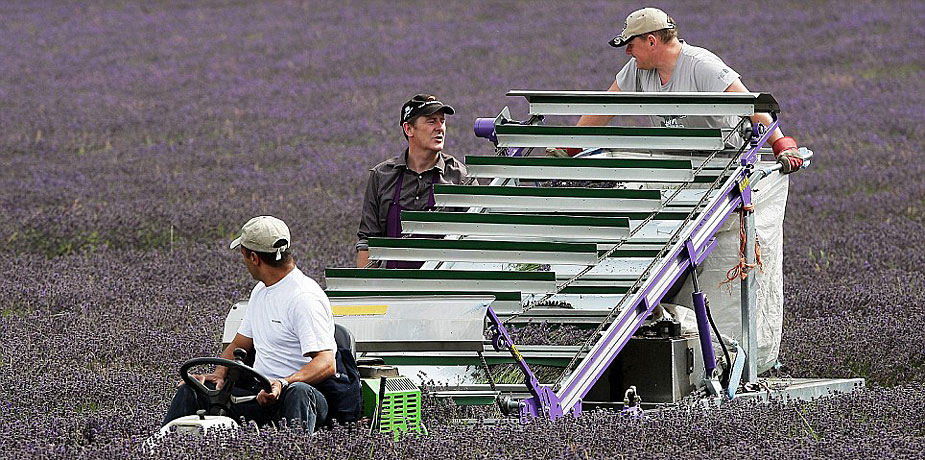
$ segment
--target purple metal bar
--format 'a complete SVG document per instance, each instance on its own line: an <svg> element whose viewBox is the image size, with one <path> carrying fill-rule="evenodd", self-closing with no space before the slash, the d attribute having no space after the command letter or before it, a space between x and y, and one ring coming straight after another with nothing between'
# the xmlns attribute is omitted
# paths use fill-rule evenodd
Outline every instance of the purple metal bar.
<svg viewBox="0 0 925 460"><path fill-rule="evenodd" d="M527 149L527 148L523 147L520 147L516 148L507 148L506 152L507 156L512 157L518 157L523 156Z"/></svg>
<svg viewBox="0 0 925 460"><path fill-rule="evenodd" d="M502 322L490 306L486 312L491 323L492 337L492 343L496 351L508 350L525 376L525 383L533 397L520 402L520 412L521 420L525 422L530 419L542 415L548 416L553 421L563 416L564 412L557 396L549 387L541 385L525 360L516 347ZM572 413L577 416L580 412L580 406L577 411Z"/></svg>
<svg viewBox="0 0 925 460"><path fill-rule="evenodd" d="M708 244L710 249L702 252L698 253L694 246L693 242L690 237L685 240L684 248L687 252L687 256L691 263L691 268L696 269L716 244L716 237L710 239Z"/></svg>
<svg viewBox="0 0 925 460"><path fill-rule="evenodd" d="M743 166L754 164L757 160L757 150L766 143L772 133L778 128L779 124L776 114L771 113L772 123L767 129L762 132L757 132L758 128L756 127L750 140L750 147L749 151L741 157L740 162Z"/></svg>

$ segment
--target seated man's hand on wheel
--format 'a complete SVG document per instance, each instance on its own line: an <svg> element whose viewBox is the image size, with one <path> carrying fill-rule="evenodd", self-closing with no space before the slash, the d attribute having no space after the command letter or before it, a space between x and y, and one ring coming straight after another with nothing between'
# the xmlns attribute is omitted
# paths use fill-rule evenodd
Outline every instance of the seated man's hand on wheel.
<svg viewBox="0 0 925 460"><path fill-rule="evenodd" d="M282 394L283 390L289 383L283 379L271 381L271 387L272 391L268 393L262 389L257 396L257 402L262 405L274 404L274 403L278 402Z"/></svg>
<svg viewBox="0 0 925 460"><path fill-rule="evenodd" d="M237 398L232 392L242 378L255 381L257 386L264 392L274 393L273 383L267 377L243 363L240 359L232 360L219 357L201 357L188 360L180 367L179 372L185 384L195 392L208 399L210 415L220 415L231 412L233 405L246 402L254 400ZM198 366L217 366L217 368L224 368L224 375L220 376L215 373L202 375L188 372ZM205 385L208 381L216 384L217 388L210 388ZM277 390L276 397L281 393Z"/></svg>
<svg viewBox="0 0 925 460"><path fill-rule="evenodd" d="M215 386L215 389L220 390L224 383L224 377L214 374L190 374L191 377L204 384L208 382L212 382ZM178 387L186 383L182 380L177 384Z"/></svg>

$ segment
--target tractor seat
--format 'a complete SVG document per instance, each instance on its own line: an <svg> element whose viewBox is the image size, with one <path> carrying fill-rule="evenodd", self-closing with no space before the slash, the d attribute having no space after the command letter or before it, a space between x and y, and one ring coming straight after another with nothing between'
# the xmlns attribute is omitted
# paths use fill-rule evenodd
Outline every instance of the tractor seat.
<svg viewBox="0 0 925 460"><path fill-rule="evenodd" d="M354 335L344 326L339 324L335 324L335 328L334 335L336 344L338 349L349 349L355 360L356 358L356 343Z"/></svg>

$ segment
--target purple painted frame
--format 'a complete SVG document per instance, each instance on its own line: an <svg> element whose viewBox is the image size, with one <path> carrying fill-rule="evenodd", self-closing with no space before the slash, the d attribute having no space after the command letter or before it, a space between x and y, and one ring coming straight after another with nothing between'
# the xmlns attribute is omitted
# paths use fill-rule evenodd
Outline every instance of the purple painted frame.
<svg viewBox="0 0 925 460"><path fill-rule="evenodd" d="M494 312L489 309L493 324L500 325L498 331L511 345L510 349L525 375L532 398L521 401L521 420L542 415L554 420L568 413L577 416L582 412L581 400L606 370L668 290L689 268L702 262L716 246L715 234L728 217L738 208L751 203L751 189L748 179L750 171L758 157L758 149L763 145L778 126L778 119L772 113L773 123L763 132L754 134L749 150L741 157L741 167L724 184L718 197L714 198L712 206L697 219L698 223L684 241L674 247L659 271L646 285L633 302L606 331L604 336L596 343L559 391L555 391L550 387L539 383L527 364L519 354Z"/></svg>
<svg viewBox="0 0 925 460"><path fill-rule="evenodd" d="M492 333L492 343L495 351L509 351L519 367L525 376L525 383L533 397L519 402L520 420L525 423L531 419L543 414L554 420L562 416L563 412L557 396L549 387L540 384L538 379L529 367L525 360L516 347L501 320L489 305L487 312L490 323L490 329Z"/></svg>

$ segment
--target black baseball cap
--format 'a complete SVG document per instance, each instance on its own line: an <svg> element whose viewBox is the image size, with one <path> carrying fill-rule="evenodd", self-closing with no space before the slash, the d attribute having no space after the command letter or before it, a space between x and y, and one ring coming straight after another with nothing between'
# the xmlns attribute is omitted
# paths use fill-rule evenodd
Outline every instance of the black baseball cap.
<svg viewBox="0 0 925 460"><path fill-rule="evenodd" d="M436 96L427 94L417 94L408 101L402 106L400 124L401 125L419 116L425 116L433 114L442 110L445 114L452 115L456 112L454 108L439 101Z"/></svg>

